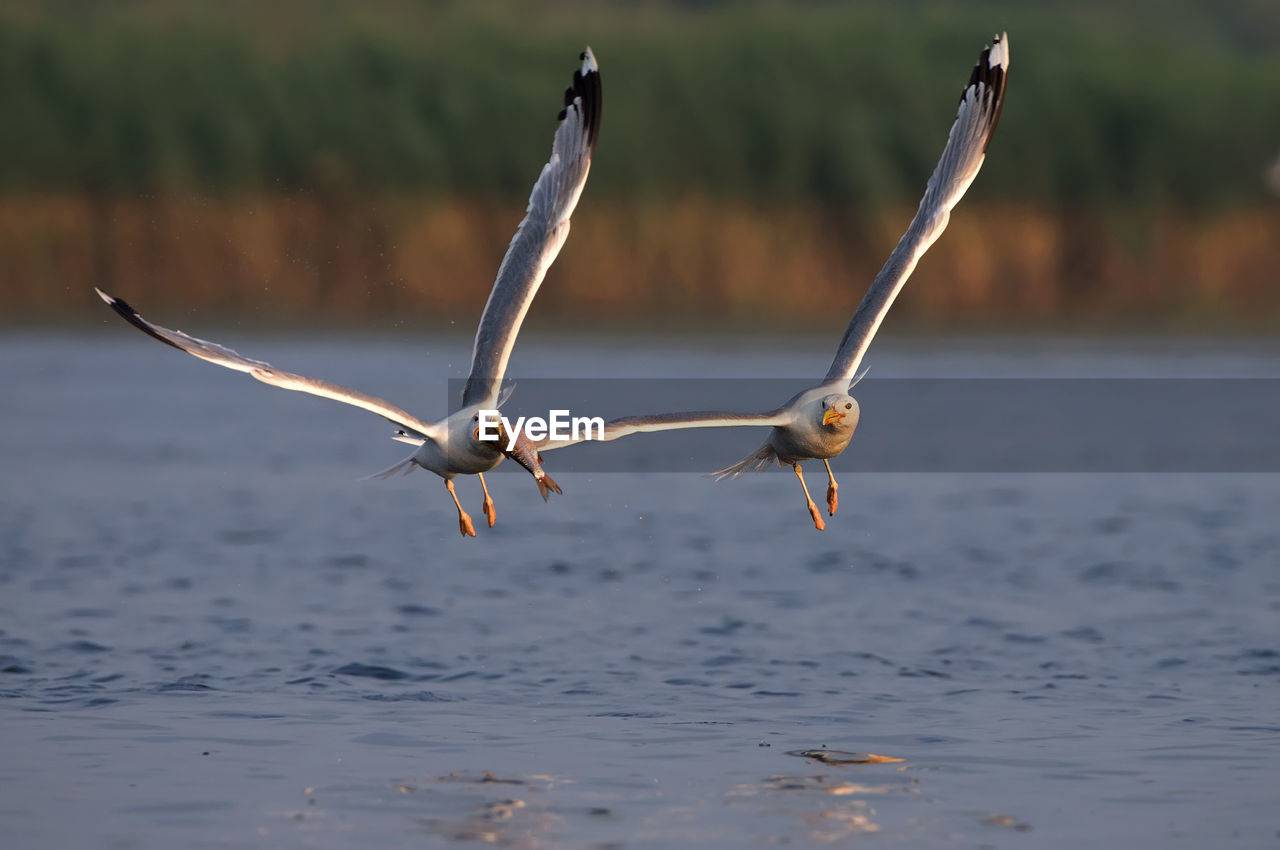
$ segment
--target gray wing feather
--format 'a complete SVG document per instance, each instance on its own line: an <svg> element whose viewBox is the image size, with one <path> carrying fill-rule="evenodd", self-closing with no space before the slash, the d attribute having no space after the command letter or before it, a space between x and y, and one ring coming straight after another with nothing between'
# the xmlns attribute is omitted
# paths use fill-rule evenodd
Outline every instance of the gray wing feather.
<svg viewBox="0 0 1280 850"><path fill-rule="evenodd" d="M568 236L572 214L585 185L600 126L602 95L599 69L589 47L581 55L582 64L565 96L549 162L545 165L531 193L525 217L520 224L503 259L477 330L470 373L463 391L463 407L484 402L493 406L522 321L545 275Z"/></svg>
<svg viewBox="0 0 1280 850"><path fill-rule="evenodd" d="M1008 37L1005 33L984 50L960 99L959 109L945 148L928 184L916 215L860 304L840 344L835 358L824 380L824 385L847 385L853 378L865 353L888 310L919 260L947 226L951 209L959 202L979 171L1000 116L1004 98L1009 59Z"/></svg>
<svg viewBox="0 0 1280 850"><path fill-rule="evenodd" d="M265 362L245 357L224 346L156 325L144 319L125 301L96 290L101 298L119 315L138 329L159 341L206 361L231 369L247 373L258 380L276 387L303 392L349 404L377 414L416 436L437 438L441 434L436 426L422 421L386 401L339 385L278 370Z"/></svg>
<svg viewBox="0 0 1280 850"><path fill-rule="evenodd" d="M771 426L787 424L792 418L786 406L773 411L762 413L737 413L718 411L706 411L645 415L620 418L605 423L601 441L610 441L636 433L689 429L693 428ZM584 440L560 440L541 443L536 446L541 452L572 445Z"/></svg>

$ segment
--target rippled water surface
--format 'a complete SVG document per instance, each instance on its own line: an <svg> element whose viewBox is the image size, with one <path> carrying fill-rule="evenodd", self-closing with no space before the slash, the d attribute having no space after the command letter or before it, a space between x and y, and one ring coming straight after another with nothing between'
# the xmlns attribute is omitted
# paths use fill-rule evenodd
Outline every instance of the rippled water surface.
<svg viewBox="0 0 1280 850"><path fill-rule="evenodd" d="M821 534L810 527L790 472L719 483L690 474L563 474L564 496L544 505L525 474L491 476L499 525L464 541L440 480L423 473L384 483L358 480L406 454L369 414L252 383L113 326L99 334L0 336L0 713L0 825L5 847L418 847L496 844L510 847L641 848L789 846L1120 847L1274 846L1280 835L1280 475L866 474L844 472L840 511ZM1280 347L1208 344L1010 341L876 345L877 375L1277 376ZM729 340L704 346L663 338L661 353L629 342L521 343L512 371L533 376L817 375L826 368L827 346L785 339L742 353ZM445 380L466 368L468 341L244 339L228 340L281 366L355 385L432 416L443 411ZM738 434L707 469L736 461L761 435ZM479 518L478 484L459 481L463 503Z"/></svg>

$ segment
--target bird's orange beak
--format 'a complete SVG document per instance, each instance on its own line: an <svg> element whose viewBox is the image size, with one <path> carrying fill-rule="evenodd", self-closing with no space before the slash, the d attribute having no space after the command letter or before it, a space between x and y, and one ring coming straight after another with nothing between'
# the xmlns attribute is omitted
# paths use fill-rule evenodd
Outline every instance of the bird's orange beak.
<svg viewBox="0 0 1280 850"><path fill-rule="evenodd" d="M825 426L829 426L835 422L844 418L847 414L839 412L834 408L828 408L824 413L822 424Z"/></svg>
<svg viewBox="0 0 1280 850"><path fill-rule="evenodd" d="M500 422L497 427L497 441L496 445L505 445L507 442L507 436L505 430ZM482 442L480 436L480 428L478 427L473 430L473 439L478 442Z"/></svg>

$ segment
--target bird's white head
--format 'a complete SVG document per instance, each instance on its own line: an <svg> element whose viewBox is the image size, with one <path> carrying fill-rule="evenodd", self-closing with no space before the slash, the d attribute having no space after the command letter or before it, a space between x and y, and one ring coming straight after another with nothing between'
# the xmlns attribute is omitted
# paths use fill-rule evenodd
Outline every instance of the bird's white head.
<svg viewBox="0 0 1280 850"><path fill-rule="evenodd" d="M482 437L481 430L481 419L478 411L472 415L469 426L471 441L476 446L483 446L495 450L499 450L507 445L509 439L506 428L501 420L489 427L487 433L496 436Z"/></svg>
<svg viewBox="0 0 1280 850"><path fill-rule="evenodd" d="M860 415L859 405L853 397L842 393L833 393L822 398L820 410L821 424L825 428L838 433L851 432L857 427Z"/></svg>

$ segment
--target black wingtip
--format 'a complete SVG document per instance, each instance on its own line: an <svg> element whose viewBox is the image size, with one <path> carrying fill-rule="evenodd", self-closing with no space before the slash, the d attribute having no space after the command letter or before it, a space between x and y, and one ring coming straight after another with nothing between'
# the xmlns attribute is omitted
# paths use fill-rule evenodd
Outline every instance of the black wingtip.
<svg viewBox="0 0 1280 850"><path fill-rule="evenodd" d="M988 105L991 115L986 141L982 149L985 154L1000 120L1003 106L1008 70L1008 49L1007 34L994 37L991 45L984 48L966 86L960 96L960 103L964 102L971 91L981 86L983 90L978 93Z"/></svg>
<svg viewBox="0 0 1280 850"><path fill-rule="evenodd" d="M156 332L125 300L107 294L95 288L99 296L120 316L136 328L162 343L178 349L183 350L180 346Z"/></svg>
<svg viewBox="0 0 1280 850"><path fill-rule="evenodd" d="M578 55L582 65L574 74L572 85L564 91L564 107L559 111L557 121L563 121L569 109L574 107L575 101L580 102L584 124L587 129L587 141L589 146L594 148L599 134L602 108L602 89L599 69L594 56L588 47Z"/></svg>

